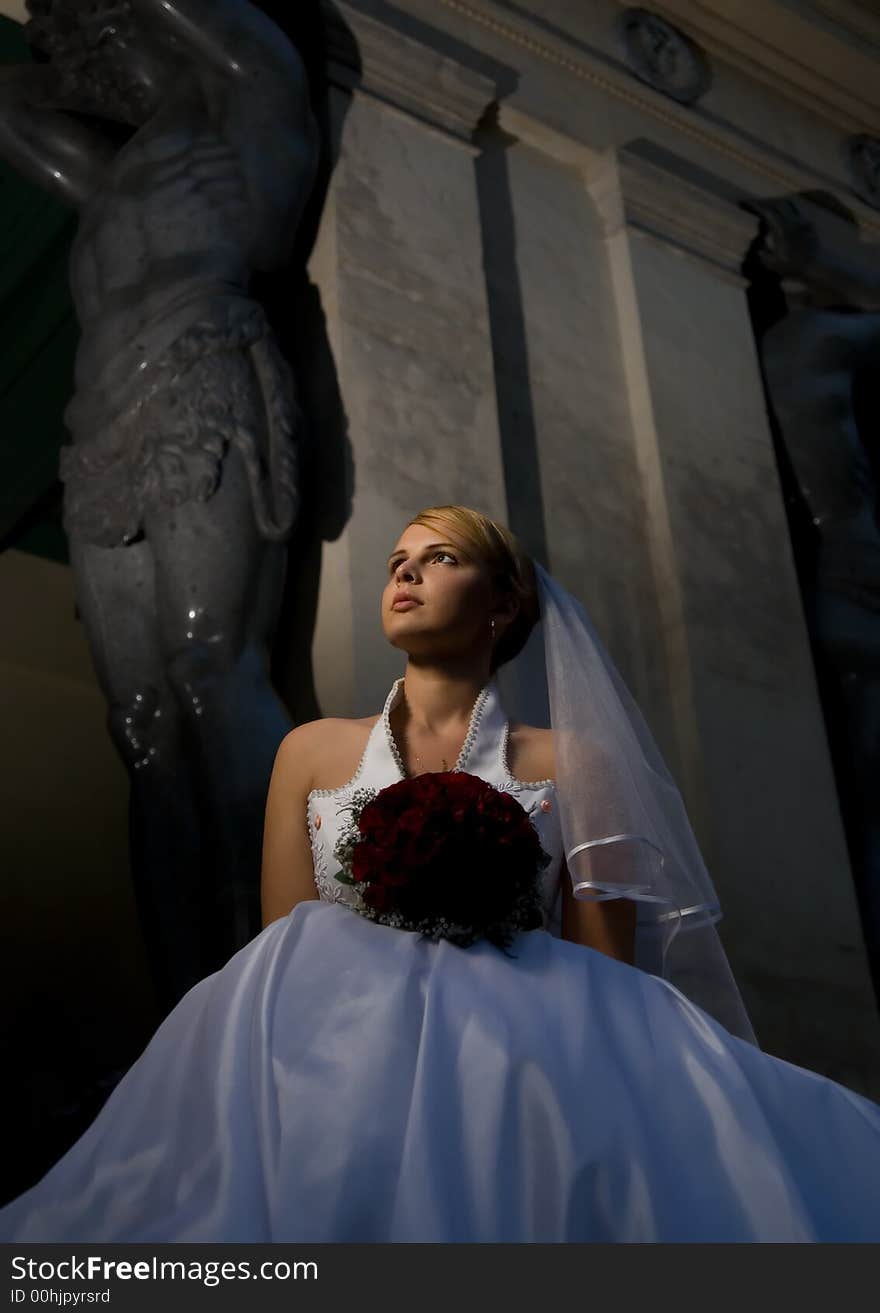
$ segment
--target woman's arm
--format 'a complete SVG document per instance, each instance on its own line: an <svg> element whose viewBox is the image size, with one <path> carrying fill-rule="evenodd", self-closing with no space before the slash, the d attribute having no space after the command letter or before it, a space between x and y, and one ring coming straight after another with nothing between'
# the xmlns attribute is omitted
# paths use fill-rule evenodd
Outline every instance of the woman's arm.
<svg viewBox="0 0 880 1313"><path fill-rule="evenodd" d="M263 926L288 914L297 903L319 898L314 878L314 868L307 822L307 807L318 722L313 721L291 730L282 741L277 751L268 792L264 824L262 857L261 894Z"/></svg>
<svg viewBox="0 0 880 1313"><path fill-rule="evenodd" d="M631 899L623 897L600 901L576 899L573 894L571 876L564 860L561 869L562 891L562 938L593 948L621 961L634 965L635 949L636 903Z"/></svg>
<svg viewBox="0 0 880 1313"><path fill-rule="evenodd" d="M602 901L575 899L567 863L563 857L560 874L562 889L561 935L564 939L593 948L621 961L634 965L635 949L636 905L633 900L621 897ZM553 731L543 728L538 744L542 757L542 774L533 778L556 778ZM597 754L595 768L597 772L603 767Z"/></svg>

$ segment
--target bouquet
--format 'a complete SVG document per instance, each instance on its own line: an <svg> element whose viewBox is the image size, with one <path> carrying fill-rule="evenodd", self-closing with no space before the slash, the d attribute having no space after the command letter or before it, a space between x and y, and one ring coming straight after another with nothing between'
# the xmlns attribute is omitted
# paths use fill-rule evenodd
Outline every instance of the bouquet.
<svg viewBox="0 0 880 1313"><path fill-rule="evenodd" d="M379 791L367 788L356 790L346 810L352 814L333 851L342 869L337 878L358 892L357 910L367 918L398 928L417 931L430 940L447 939L463 948L482 938L505 950L518 932L542 926L540 874L551 863L525 810L513 796L465 771L430 772L399 781Z"/></svg>

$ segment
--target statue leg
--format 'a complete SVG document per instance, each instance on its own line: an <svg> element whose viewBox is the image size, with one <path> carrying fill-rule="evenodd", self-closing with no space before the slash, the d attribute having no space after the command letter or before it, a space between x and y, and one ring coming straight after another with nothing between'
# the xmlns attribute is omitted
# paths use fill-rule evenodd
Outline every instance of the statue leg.
<svg viewBox="0 0 880 1313"><path fill-rule="evenodd" d="M177 701L165 675L156 605L155 567L151 545L142 540L132 545L108 548L93 545L70 533L70 549L79 612L88 638L97 678L108 704L107 724L113 741L127 769L130 781L129 836L135 897L159 999L166 1011L204 974L201 946L200 837L192 776L181 742L181 718Z"/></svg>
<svg viewBox="0 0 880 1313"><path fill-rule="evenodd" d="M217 490L206 500L190 499L173 508L151 506L144 513L145 532L155 556L159 639L165 676L176 695L190 759L196 772L206 873L205 910L210 916L209 964L217 967L260 929L259 886L263 820L268 784L277 747L292 723L268 678L269 648L275 633L284 580L286 545L263 541L256 528L245 466L236 448L229 446Z"/></svg>

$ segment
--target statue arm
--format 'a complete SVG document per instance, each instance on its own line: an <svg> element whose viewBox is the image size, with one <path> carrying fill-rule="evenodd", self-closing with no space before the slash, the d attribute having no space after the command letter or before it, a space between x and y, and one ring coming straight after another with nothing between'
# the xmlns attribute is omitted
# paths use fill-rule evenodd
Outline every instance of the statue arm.
<svg viewBox="0 0 880 1313"><path fill-rule="evenodd" d="M64 111L48 107L53 88L51 68L42 64L19 64L0 67L0 156L26 178L47 190L67 205L78 208L92 195L115 152L114 147Z"/></svg>
<svg viewBox="0 0 880 1313"><path fill-rule="evenodd" d="M274 70L288 80L292 78L304 80L304 71L296 48L268 17L248 0L125 0L134 16L177 47L206 62L216 71L231 77L252 78Z"/></svg>

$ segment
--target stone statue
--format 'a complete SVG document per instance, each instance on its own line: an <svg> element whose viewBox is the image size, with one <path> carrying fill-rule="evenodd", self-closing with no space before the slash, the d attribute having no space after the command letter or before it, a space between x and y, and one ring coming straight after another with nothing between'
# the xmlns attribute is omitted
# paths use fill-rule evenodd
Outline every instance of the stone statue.
<svg viewBox="0 0 880 1313"><path fill-rule="evenodd" d="M848 213L830 197L806 196L747 203L763 220L756 255L761 267L781 280L786 311L762 333L760 344L763 372L772 411L813 529L815 546L808 614L817 648L835 686L833 702L841 723L842 749L836 754L849 840L871 961L880 988L880 523L880 260L858 241L858 233Z"/></svg>
<svg viewBox="0 0 880 1313"><path fill-rule="evenodd" d="M0 152L16 168L79 211L69 277L81 330L73 396L65 417L73 442L61 455L64 513L79 609L109 711L108 726L131 779L130 840L137 902L165 1008L258 930L261 817L274 751L291 721L269 682L267 652L277 621L288 539L298 515L303 434L291 376L261 306L248 294L252 273L283 269L315 177L319 143L303 64L294 46L258 8L244 0L30 0L26 36L43 61L0 69Z"/></svg>

